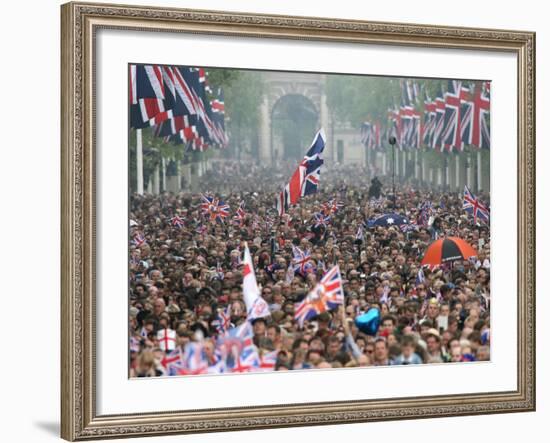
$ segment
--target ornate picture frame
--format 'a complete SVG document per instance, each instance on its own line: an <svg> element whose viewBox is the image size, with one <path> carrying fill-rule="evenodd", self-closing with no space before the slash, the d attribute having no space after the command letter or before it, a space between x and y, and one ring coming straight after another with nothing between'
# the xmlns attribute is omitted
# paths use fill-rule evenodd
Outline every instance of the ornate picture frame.
<svg viewBox="0 0 550 443"><path fill-rule="evenodd" d="M61 45L62 101L61 122L62 157L61 260L62 271L61 336L61 436L70 441L112 437L208 432L435 417L529 411L535 410L535 34L530 32L446 27L442 26L368 22L334 19L260 15L256 14L81 3L64 4L61 9L62 35ZM517 318L518 343L517 354L517 389L512 391L468 394L296 404L111 415L98 415L96 411L96 250L96 244L95 87L95 34L100 29L130 30L316 41L321 42L390 45L446 49L468 49L511 53L517 56L518 167Z"/></svg>

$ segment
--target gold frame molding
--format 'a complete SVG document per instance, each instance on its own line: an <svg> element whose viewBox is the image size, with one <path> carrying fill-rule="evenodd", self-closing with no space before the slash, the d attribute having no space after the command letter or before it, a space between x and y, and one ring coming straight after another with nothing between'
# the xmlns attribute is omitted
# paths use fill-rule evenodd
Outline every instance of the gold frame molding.
<svg viewBox="0 0 550 443"><path fill-rule="evenodd" d="M80 3L61 5L61 71L62 89L61 108L62 172L61 239L62 295L61 310L61 436L70 441L114 437L206 432L296 426L497 413L535 410L535 33L528 32L328 19L135 6ZM98 416L95 407L95 211L94 118L95 114L94 33L100 28L214 34L220 35L419 46L434 48L455 48L510 52L517 55L518 65L518 387L516 391L442 396L235 408Z"/></svg>

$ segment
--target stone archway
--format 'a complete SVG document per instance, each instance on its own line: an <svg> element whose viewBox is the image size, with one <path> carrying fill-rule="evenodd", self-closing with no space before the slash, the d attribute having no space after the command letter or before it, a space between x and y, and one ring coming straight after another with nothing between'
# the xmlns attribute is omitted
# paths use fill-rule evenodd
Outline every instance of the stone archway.
<svg viewBox="0 0 550 443"><path fill-rule="evenodd" d="M281 150L278 140L274 139L273 122L274 112L286 97L301 97L311 104L310 110L315 109L318 117L315 130L320 127L324 127L326 134L330 134L328 109L326 104L325 83L325 75L312 73L278 72L265 72L264 77L264 95L262 99L260 110L260 134L259 153L260 161L264 164L271 164L280 158ZM329 136L325 152L325 159L332 159L331 141ZM304 153L309 141L301 148ZM314 132L310 136L310 141L313 137ZM308 109L307 105L304 109Z"/></svg>

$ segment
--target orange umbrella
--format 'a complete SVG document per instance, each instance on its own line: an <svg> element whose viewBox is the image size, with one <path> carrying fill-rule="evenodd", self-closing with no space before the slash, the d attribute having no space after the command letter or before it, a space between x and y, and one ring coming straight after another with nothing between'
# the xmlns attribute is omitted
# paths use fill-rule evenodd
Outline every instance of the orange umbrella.
<svg viewBox="0 0 550 443"><path fill-rule="evenodd" d="M457 237L445 237L434 242L428 247L421 263L423 265L431 265L433 266L452 261L468 259L471 257L477 256L477 251L465 241Z"/></svg>

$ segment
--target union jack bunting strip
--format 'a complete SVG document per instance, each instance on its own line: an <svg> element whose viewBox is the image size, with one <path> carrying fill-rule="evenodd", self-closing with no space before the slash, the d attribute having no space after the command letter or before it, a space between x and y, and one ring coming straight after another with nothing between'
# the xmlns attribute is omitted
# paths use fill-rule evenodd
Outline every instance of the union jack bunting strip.
<svg viewBox="0 0 550 443"><path fill-rule="evenodd" d="M335 308L344 303L344 291L343 291L341 274L338 266L333 266L325 275L310 293L305 297L303 301L297 304L295 308L295 318L300 326L303 327L305 321L310 319L324 312Z"/></svg>
<svg viewBox="0 0 550 443"><path fill-rule="evenodd" d="M444 125L442 139L443 144L446 150L451 151L454 149L459 149L462 143L460 135L460 93L462 85L460 81L454 81L448 80L448 89L445 95L445 104Z"/></svg>
<svg viewBox="0 0 550 443"><path fill-rule="evenodd" d="M279 216L285 215L290 205L296 205L300 198L317 192L320 175L320 170L325 161L320 157L326 145L326 137L322 127L315 136L312 144L290 179L288 184L284 186L277 199L276 204Z"/></svg>
<svg viewBox="0 0 550 443"><path fill-rule="evenodd" d="M325 215L324 213L320 212L314 214L315 227L317 228L323 226L323 227L327 227L331 220L331 216L329 215Z"/></svg>
<svg viewBox="0 0 550 443"><path fill-rule="evenodd" d="M176 215L170 219L171 224L172 226L180 228L184 226L184 220L180 217L177 215Z"/></svg>
<svg viewBox="0 0 550 443"><path fill-rule="evenodd" d="M472 86L463 84L460 91L460 144L458 147L460 151L463 151L465 145L471 145L473 138L473 111L474 107L473 96L471 90Z"/></svg>
<svg viewBox="0 0 550 443"><path fill-rule="evenodd" d="M207 92L213 93L208 83L207 75L203 68L196 68L176 66L144 65L130 65L129 86L131 127L138 129L154 125L154 134L176 144L186 144L190 149L203 151L207 149L209 145L214 145L220 148L227 147L228 139L225 129L224 116L223 91L218 90L215 98L211 102L207 97Z"/></svg>
<svg viewBox="0 0 550 443"><path fill-rule="evenodd" d="M382 141L381 135L382 131L380 122L376 121L371 123L370 121L364 121L361 126L361 143L367 148L373 150L382 148Z"/></svg>
<svg viewBox="0 0 550 443"><path fill-rule="evenodd" d="M490 140L489 127L487 121L490 110L490 82L484 82L479 86L477 86L474 93L472 122L473 126L472 133L472 144L476 147L490 149Z"/></svg>
<svg viewBox="0 0 550 443"><path fill-rule="evenodd" d="M443 138L445 123L445 102L444 97L443 90L440 85L440 87L438 95L435 100L435 112L434 131L432 139L432 143L431 147L435 150L440 151L442 150L443 142Z"/></svg>
<svg viewBox="0 0 550 443"><path fill-rule="evenodd" d="M478 224L478 220L485 223L489 223L490 216L490 212L488 208L471 192L467 186L465 186L464 191L463 208L468 214L473 215L474 219L474 224Z"/></svg>
<svg viewBox="0 0 550 443"><path fill-rule="evenodd" d="M426 92L425 93L424 107L425 111L424 118L424 123L422 127L422 140L425 146L432 146L435 131L436 115L436 102L430 99Z"/></svg>
<svg viewBox="0 0 550 443"><path fill-rule="evenodd" d="M222 201L217 198L203 194L201 197L201 209L203 214L209 216L210 221L215 221L223 222L223 220L229 216L230 212L230 207Z"/></svg>
<svg viewBox="0 0 550 443"><path fill-rule="evenodd" d="M308 273L313 271L313 263L311 257L310 251L303 251L299 248L295 246L292 247L293 252L293 256L292 263L294 270L294 272L304 276Z"/></svg>

